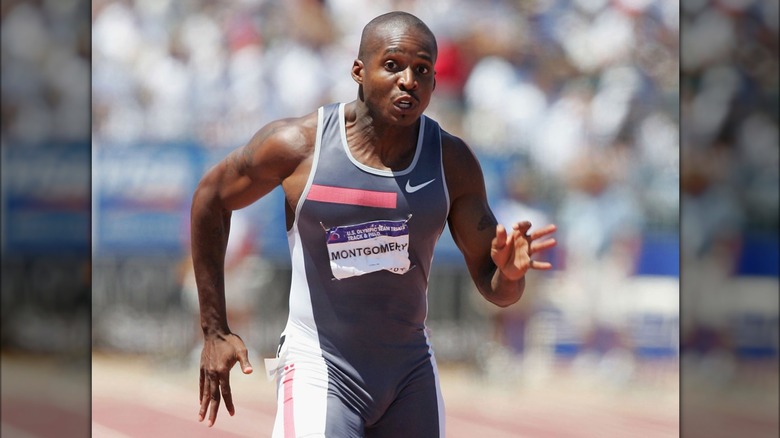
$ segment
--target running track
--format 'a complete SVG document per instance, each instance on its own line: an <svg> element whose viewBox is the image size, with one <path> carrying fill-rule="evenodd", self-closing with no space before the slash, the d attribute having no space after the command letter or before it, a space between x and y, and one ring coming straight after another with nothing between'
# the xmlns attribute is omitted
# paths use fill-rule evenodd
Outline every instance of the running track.
<svg viewBox="0 0 780 438"><path fill-rule="evenodd" d="M91 374L92 399L91 419L74 414L67 401L54 398L25 400L24 391L4 391L3 410L3 436L25 438L37 436L71 436L66 429L76 430L84 420L91 421L92 436L106 438L149 437L208 437L212 438L269 437L275 412L273 383L266 381L255 363L255 375L245 376L234 370L231 381L237 414L230 418L223 406L213 429L197 421L197 368L152 365L148 361L101 357L93 359ZM447 438L483 438L538 437L546 438L679 437L677 389L629 391L614 389L568 391L561 384L519 388L495 384L487 385L469 372L443 370L442 383L447 412ZM45 434L54 427L60 433Z"/></svg>

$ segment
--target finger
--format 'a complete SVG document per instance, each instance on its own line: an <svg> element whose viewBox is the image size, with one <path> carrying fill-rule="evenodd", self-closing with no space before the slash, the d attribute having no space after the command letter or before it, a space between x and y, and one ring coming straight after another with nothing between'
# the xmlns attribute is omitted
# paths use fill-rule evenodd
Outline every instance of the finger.
<svg viewBox="0 0 780 438"><path fill-rule="evenodd" d="M496 236L493 241L493 246L494 244L495 249L500 250L504 248L508 243L508 237L506 228L501 224L497 224L496 229Z"/></svg>
<svg viewBox="0 0 780 438"><path fill-rule="evenodd" d="M557 245L557 239L552 238L541 241L534 241L529 251L529 254L533 254L553 247Z"/></svg>
<svg viewBox="0 0 780 438"><path fill-rule="evenodd" d="M229 378L224 379L220 380L221 393L227 410L232 417L235 413L234 405L233 404L231 388L229 382Z"/></svg>
<svg viewBox="0 0 780 438"><path fill-rule="evenodd" d="M220 394L219 385L217 382L216 378L212 378L211 381L210 397L211 407L209 417L209 428L215 423L220 403Z"/></svg>
<svg viewBox="0 0 780 438"><path fill-rule="evenodd" d="M548 270L552 269L552 264L548 262L539 261L533 260L531 260L530 264L530 268L531 268L535 270Z"/></svg>
<svg viewBox="0 0 780 438"><path fill-rule="evenodd" d="M200 369L199 382L199 402L202 401L203 396L204 378L205 373L204 372L203 368Z"/></svg>
<svg viewBox="0 0 780 438"><path fill-rule="evenodd" d="M201 394L199 416L199 421L204 421L208 408L210 400L209 391L209 382L206 376Z"/></svg>
<svg viewBox="0 0 780 438"><path fill-rule="evenodd" d="M515 257L516 261L523 258L525 254L529 254L530 244L531 241L528 233L532 224L528 221L523 221L517 223L513 226L514 230L513 234L515 250L516 252Z"/></svg>
<svg viewBox="0 0 780 438"><path fill-rule="evenodd" d="M253 372L253 368L248 358L248 352L246 348L238 350L237 357L241 367L244 374L250 374Z"/></svg>
<svg viewBox="0 0 780 438"><path fill-rule="evenodd" d="M557 226L553 224L551 224L537 230L534 230L534 232L530 233L529 237L533 240L537 239L544 236L548 235L556 231L557 230Z"/></svg>
<svg viewBox="0 0 780 438"><path fill-rule="evenodd" d="M518 222L513 225L513 229L517 231L520 235L524 236L527 235L528 231L531 227L532 225L530 221L520 221L522 222Z"/></svg>

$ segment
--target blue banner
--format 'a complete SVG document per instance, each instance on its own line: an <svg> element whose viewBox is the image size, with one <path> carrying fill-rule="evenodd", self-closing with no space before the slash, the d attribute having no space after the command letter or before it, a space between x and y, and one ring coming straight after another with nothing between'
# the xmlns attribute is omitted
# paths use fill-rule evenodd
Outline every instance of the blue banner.
<svg viewBox="0 0 780 438"><path fill-rule="evenodd" d="M38 145L4 145L2 153L2 254L27 255L89 253L90 221L90 152L88 143L49 143Z"/></svg>
<svg viewBox="0 0 780 438"><path fill-rule="evenodd" d="M161 253L174 255L181 252L188 233L189 208L193 192L204 171L204 155L202 149L193 145L182 144L95 149L93 172L93 247L96 253Z"/></svg>

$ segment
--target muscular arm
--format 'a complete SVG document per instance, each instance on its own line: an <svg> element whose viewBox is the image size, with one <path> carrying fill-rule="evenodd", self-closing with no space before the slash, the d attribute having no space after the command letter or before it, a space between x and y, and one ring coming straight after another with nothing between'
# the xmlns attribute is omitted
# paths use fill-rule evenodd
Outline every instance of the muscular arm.
<svg viewBox="0 0 780 438"><path fill-rule="evenodd" d="M272 123L261 129L244 147L237 149L209 170L199 183L193 196L191 210L191 248L201 311L201 324L204 334L229 332L225 315L224 288L224 261L230 227L231 212L249 205L268 193L292 175L307 155L308 136L298 121L285 120Z"/></svg>
<svg viewBox="0 0 780 438"><path fill-rule="evenodd" d="M451 200L451 205L448 223L455 242L463 254L471 277L481 294L489 301L501 307L508 306L520 300L525 288L525 275L528 269L550 269L550 263L531 260L531 254L555 246L555 239L538 242L533 241L555 231L555 225L547 226L531 235L527 234L531 224L526 221L517 222L510 231L497 222L488 204L482 170L475 156L465 143L453 136L444 133L442 139L444 168Z"/></svg>
<svg viewBox="0 0 780 438"><path fill-rule="evenodd" d="M281 184L290 185L289 180L300 172L301 164L307 162L313 146L312 116L301 119L278 121L264 127L244 146L234 151L208 171L199 183L193 196L191 210L191 249L200 306L200 321L204 336L204 347L201 359L200 392L201 408L199 415L202 422L210 404L211 408L209 426L215 422L221 392L230 415L234 413L229 384L229 371L237 361L241 362L242 369L246 374L252 370L243 341L230 331L227 320L224 284L224 262L230 228L232 211L248 206Z"/></svg>

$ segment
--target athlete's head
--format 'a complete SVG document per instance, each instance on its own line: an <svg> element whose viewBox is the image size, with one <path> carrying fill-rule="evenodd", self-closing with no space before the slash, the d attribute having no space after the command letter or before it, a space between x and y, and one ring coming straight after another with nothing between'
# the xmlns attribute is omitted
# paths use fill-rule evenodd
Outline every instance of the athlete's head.
<svg viewBox="0 0 780 438"><path fill-rule="evenodd" d="M413 28L423 33L429 40L434 61L437 55L437 44L435 36L425 23L417 17L409 13L401 11L393 11L378 16L370 21L363 29L359 48L358 59L362 60L377 50L371 45L376 43L375 39L376 33L381 31L384 28L394 29L402 33L408 29Z"/></svg>
<svg viewBox="0 0 780 438"><path fill-rule="evenodd" d="M363 30L357 59L353 62L352 77L359 85L359 99L376 115L405 125L416 121L427 107L435 84L434 69L437 53L436 39L430 29L418 18L408 13L395 11L381 15L370 21Z"/></svg>

